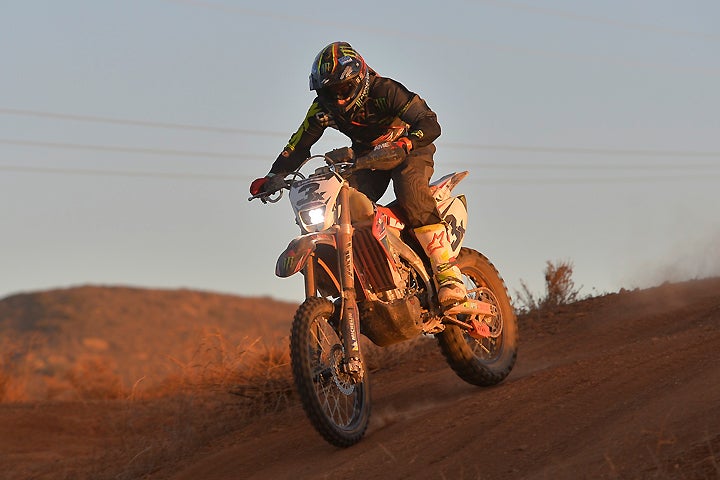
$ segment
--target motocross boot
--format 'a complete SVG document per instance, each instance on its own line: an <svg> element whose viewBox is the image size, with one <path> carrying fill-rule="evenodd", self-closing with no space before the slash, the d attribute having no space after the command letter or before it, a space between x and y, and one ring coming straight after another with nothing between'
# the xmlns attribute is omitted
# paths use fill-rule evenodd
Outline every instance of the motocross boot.
<svg viewBox="0 0 720 480"><path fill-rule="evenodd" d="M416 237L430 260L438 290L438 301L443 308L466 300L467 293L460 270L455 264L455 259L451 257L451 248L445 224L431 224L414 229Z"/></svg>

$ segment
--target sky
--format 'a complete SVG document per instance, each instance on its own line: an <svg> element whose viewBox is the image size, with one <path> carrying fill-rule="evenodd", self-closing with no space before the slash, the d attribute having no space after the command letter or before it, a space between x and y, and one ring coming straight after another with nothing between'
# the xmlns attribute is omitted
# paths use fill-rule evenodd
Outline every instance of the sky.
<svg viewBox="0 0 720 480"><path fill-rule="evenodd" d="M317 52L332 41L349 41L379 74L393 78L421 96L437 114L443 132L437 143L435 179L452 171L470 170L470 175L455 190L468 198L470 220L465 244L490 257L515 297L523 282L537 295L543 294L545 262L571 261L580 294L592 295L720 274L720 3L714 0L503 1L499 0L449 0L442 2L391 2L368 0L351 7L320 2L204 0L0 0L0 298L18 293L91 284L191 289L301 301L302 276L281 279L274 276L275 259L298 233L287 197L272 206L248 201L250 181L263 176L302 120L314 96L307 87L310 65ZM313 150L314 155L349 143L344 136L329 130Z"/></svg>

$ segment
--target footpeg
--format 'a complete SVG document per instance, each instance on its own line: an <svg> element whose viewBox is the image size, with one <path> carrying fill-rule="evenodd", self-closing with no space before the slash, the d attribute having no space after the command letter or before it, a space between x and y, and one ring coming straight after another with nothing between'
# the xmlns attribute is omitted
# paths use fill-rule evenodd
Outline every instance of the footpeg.
<svg viewBox="0 0 720 480"><path fill-rule="evenodd" d="M496 306L489 303L473 299L467 299L466 301L452 306L443 312L446 315L481 315L494 316L498 314L498 311Z"/></svg>
<svg viewBox="0 0 720 480"><path fill-rule="evenodd" d="M490 325L496 323L499 313L498 307L490 303L474 299L469 299L464 302L452 306L443 312L444 314L443 320L448 323L454 324L466 330L468 335L477 339L481 339L498 336L490 330Z"/></svg>

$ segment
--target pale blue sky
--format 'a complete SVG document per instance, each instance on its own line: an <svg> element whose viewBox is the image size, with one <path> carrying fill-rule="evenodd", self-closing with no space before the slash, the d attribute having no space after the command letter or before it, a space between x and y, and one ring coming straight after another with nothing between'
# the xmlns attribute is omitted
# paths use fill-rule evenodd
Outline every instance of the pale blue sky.
<svg viewBox="0 0 720 480"><path fill-rule="evenodd" d="M0 0L0 297L19 292L87 284L197 289L298 300L302 294L301 277L280 280L273 275L276 257L298 232L287 200L274 205L247 202L249 181L263 175L300 122L313 96L308 90L309 65L318 51L332 40L348 40L381 75L391 76L422 96L437 113L444 132L437 142L436 175L467 168L472 174L456 190L468 196L471 219L466 244L491 257L514 294L523 279L538 293L543 289L542 273L546 260L571 260L582 293L598 293L720 273L720 5L714 0L572 1L449 0L444 2L358 2L354 7L327 7L325 2L248 2L228 0L25 1ZM313 153L348 144L341 135L329 132Z"/></svg>

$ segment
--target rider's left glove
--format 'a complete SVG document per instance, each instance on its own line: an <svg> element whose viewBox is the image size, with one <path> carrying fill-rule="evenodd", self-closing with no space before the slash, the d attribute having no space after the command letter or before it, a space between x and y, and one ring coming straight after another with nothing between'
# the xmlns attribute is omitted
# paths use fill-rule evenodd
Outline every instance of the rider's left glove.
<svg viewBox="0 0 720 480"><path fill-rule="evenodd" d="M411 140L407 137L400 137L399 139L394 142L392 144L401 148L406 152L404 153L410 153L413 147Z"/></svg>

